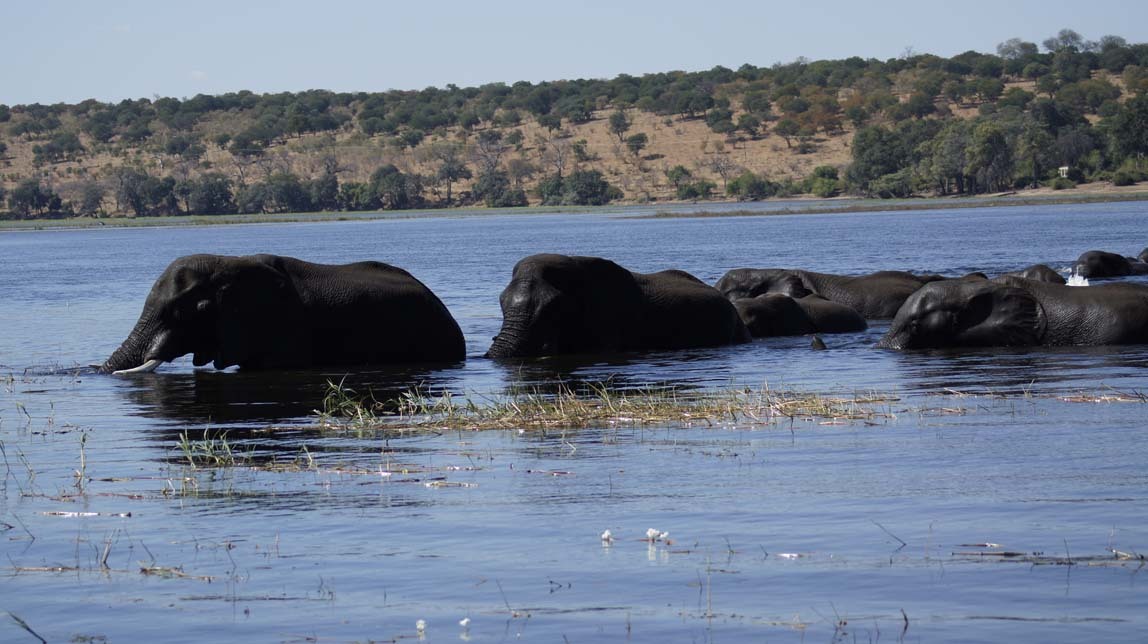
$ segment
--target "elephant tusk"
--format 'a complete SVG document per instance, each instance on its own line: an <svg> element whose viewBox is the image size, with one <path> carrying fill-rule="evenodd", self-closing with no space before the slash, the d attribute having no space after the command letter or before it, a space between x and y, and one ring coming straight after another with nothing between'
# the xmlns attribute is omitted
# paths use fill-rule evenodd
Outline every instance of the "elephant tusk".
<svg viewBox="0 0 1148 644"><path fill-rule="evenodd" d="M157 359L152 359L134 368L122 370L112 371L113 375L127 375L141 373L151 373L164 361Z"/></svg>

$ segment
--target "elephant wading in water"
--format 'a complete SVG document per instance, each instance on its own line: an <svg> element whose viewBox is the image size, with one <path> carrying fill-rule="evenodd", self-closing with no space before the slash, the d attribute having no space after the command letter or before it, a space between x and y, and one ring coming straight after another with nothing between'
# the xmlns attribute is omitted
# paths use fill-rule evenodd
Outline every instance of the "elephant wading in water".
<svg viewBox="0 0 1148 644"><path fill-rule="evenodd" d="M954 347L1110 345L1148 343L1148 285L1117 283L1086 287L1073 287L1012 277L1002 277L989 281L946 281L926 285L908 299L892 322L890 329L878 344L878 348L907 349Z"/></svg>
<svg viewBox="0 0 1148 644"><path fill-rule="evenodd" d="M444 305L426 286L402 269L377 262L361 262L344 265L324 265L271 255L243 256L191 255L174 260L154 284L136 326L101 367L102 371L119 373L150 372L162 363L191 353L196 367L210 362L219 370L233 365L254 369L420 362L461 361L466 357L463 333Z"/></svg>
<svg viewBox="0 0 1148 644"><path fill-rule="evenodd" d="M767 293L750 298L738 298L731 300L753 337L765 337L819 333L843 333L867 330L867 322L851 307L829 301L813 293L799 299L779 293Z"/></svg>
<svg viewBox="0 0 1148 644"><path fill-rule="evenodd" d="M1097 279L1148 274L1148 249L1144 250L1138 258L1127 257L1114 253L1096 250L1087 251L1078 258L1073 269L1074 274L1087 279Z"/></svg>
<svg viewBox="0 0 1148 644"><path fill-rule="evenodd" d="M524 258L515 265L509 285L502 292L500 300L504 321L486 356L497 359L568 354L582 354L703 347L749 342L750 336L732 304L717 291L684 271L670 270L649 274L633 273L611 261L602 258L541 254Z"/></svg>
<svg viewBox="0 0 1148 644"><path fill-rule="evenodd" d="M1003 276L1014 276L1037 281L1055 284L1066 284L1066 279L1053 269L1045 264L1035 264L1018 271L1001 274Z"/></svg>
<svg viewBox="0 0 1148 644"><path fill-rule="evenodd" d="M802 270L741 268L729 271L716 283L715 288L731 299L756 296L767 293L782 293L798 299L812 293L853 309L866 319L891 319L905 300L925 283L946 278L934 275L920 276L900 271L884 271L858 276L835 275Z"/></svg>

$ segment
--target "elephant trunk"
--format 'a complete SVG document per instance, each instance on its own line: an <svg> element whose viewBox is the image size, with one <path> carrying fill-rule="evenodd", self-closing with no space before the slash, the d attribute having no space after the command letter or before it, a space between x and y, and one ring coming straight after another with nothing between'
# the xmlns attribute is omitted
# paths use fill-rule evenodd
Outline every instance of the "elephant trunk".
<svg viewBox="0 0 1148 644"><path fill-rule="evenodd" d="M106 373L151 371L164 360L156 353L167 334L158 332L158 326L154 321L154 317L145 312L124 341L100 367L100 371Z"/></svg>
<svg viewBox="0 0 1148 644"><path fill-rule="evenodd" d="M499 333L494 339L492 345L486 354L486 357L494 359L510 358L525 355L526 333L525 325L507 321L503 326Z"/></svg>

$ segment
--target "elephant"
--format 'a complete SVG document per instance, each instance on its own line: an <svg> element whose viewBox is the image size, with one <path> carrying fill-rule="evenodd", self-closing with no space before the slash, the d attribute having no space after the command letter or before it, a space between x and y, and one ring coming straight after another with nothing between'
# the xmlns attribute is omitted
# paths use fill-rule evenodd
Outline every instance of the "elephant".
<svg viewBox="0 0 1148 644"><path fill-rule="evenodd" d="M756 296L765 293L780 293L800 298L812 293L854 309L865 319L891 319L907 297L928 282L947 279L938 275L920 276L900 271L884 271L858 276L835 275L795 269L762 269L741 268L728 271L714 286L730 299Z"/></svg>
<svg viewBox="0 0 1148 644"><path fill-rule="evenodd" d="M1090 250L1080 255L1074 266L1073 272L1078 276L1089 279L1097 279L1148 274L1148 262L1140 258L1132 258L1109 252L1097 250ZM1148 248L1140 254L1142 256L1148 255Z"/></svg>
<svg viewBox="0 0 1148 644"><path fill-rule="evenodd" d="M129 373L152 371L162 363L192 353L195 367L211 362L217 370L236 365L243 369L271 369L423 362L456 362L465 359L465 342L459 326L437 296L405 270L372 260L343 265L323 265L275 255L229 256L198 254L175 259L155 282L131 333L99 368L102 372Z"/></svg>
<svg viewBox="0 0 1148 644"><path fill-rule="evenodd" d="M753 337L765 337L819 333L842 333L867 330L867 323L854 309L813 294L798 298L779 293L766 293L750 298L738 298L731 301Z"/></svg>
<svg viewBox="0 0 1148 644"><path fill-rule="evenodd" d="M901 349L1000 346L1057 346L1135 344L1148 342L1148 285L1117 283L1079 288L1009 276L987 281L947 281L928 284L908 299L892 322L889 331L878 343L878 348Z"/></svg>
<svg viewBox="0 0 1148 644"><path fill-rule="evenodd" d="M1052 268L1044 264L1035 264L1018 271L1001 274L1004 276L1015 276L1032 280L1056 284L1066 284L1065 278Z"/></svg>
<svg viewBox="0 0 1148 644"><path fill-rule="evenodd" d="M648 274L634 273L604 258L539 254L521 259L513 268L511 280L499 297L504 321L486 356L494 359L707 347L749 342L751 337L732 304L717 291L684 271L669 270Z"/></svg>

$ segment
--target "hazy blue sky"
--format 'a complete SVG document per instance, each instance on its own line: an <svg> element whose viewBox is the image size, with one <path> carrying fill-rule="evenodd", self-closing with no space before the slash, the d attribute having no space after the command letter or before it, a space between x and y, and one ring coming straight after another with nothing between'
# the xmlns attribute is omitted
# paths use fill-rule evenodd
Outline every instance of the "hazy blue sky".
<svg viewBox="0 0 1148 644"><path fill-rule="evenodd" d="M1000 0L800 2L674 0L456 1L245 0L137 1L9 0L0 12L0 104L70 102L160 96L186 97L247 89L263 93L321 88L339 91L372 91L503 82L590 78L673 70L703 70L719 65L735 68L747 62L761 67L798 58L833 59L855 55L883 59L899 56L907 47L948 57L969 49L992 53L999 42L1015 36L1037 43L1067 26L1091 40L1112 33L1135 43L1148 42L1148 2L1137 0Z"/></svg>

